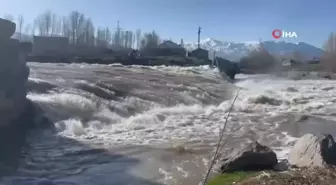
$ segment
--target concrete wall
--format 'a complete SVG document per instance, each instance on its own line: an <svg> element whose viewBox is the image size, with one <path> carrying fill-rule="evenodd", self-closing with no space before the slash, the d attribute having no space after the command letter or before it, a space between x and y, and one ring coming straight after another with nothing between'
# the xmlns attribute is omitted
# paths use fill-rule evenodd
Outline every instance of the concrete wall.
<svg viewBox="0 0 336 185"><path fill-rule="evenodd" d="M189 54L190 57L194 57L200 59L208 60L209 58L209 51L202 49L197 49L195 50L194 50L191 52Z"/></svg>
<svg viewBox="0 0 336 185"><path fill-rule="evenodd" d="M70 48L69 39L64 37L46 37L34 36L33 43L32 55L53 55L66 54L68 53Z"/></svg>

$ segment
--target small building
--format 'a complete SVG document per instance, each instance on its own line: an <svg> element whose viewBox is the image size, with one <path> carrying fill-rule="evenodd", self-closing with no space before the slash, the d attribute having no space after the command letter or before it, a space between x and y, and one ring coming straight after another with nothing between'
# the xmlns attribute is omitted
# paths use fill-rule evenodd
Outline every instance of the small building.
<svg viewBox="0 0 336 185"><path fill-rule="evenodd" d="M171 48L169 49L175 48L179 48L180 49L181 48L178 44L173 42L174 41L167 40L165 41L164 41L160 44L159 44L158 48Z"/></svg>
<svg viewBox="0 0 336 185"><path fill-rule="evenodd" d="M44 36L34 36L33 39L32 55L54 55L67 54L69 50L69 39L68 37L64 37Z"/></svg>
<svg viewBox="0 0 336 185"><path fill-rule="evenodd" d="M186 49L177 44L169 40L167 41L165 41L160 44L159 44L157 48L149 48L142 51L143 54L153 56L178 56L185 57L186 55Z"/></svg>
<svg viewBox="0 0 336 185"><path fill-rule="evenodd" d="M188 56L190 57L194 57L200 59L209 60L209 51L201 48L197 48L199 49L196 49L190 52Z"/></svg>

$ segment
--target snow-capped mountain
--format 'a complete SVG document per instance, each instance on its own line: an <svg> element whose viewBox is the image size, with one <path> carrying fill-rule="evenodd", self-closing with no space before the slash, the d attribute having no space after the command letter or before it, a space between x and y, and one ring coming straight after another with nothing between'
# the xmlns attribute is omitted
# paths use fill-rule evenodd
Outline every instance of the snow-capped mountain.
<svg viewBox="0 0 336 185"><path fill-rule="evenodd" d="M213 56L213 55L235 61L238 60L252 50L260 47L260 43L258 41L254 42L230 42L217 40L212 38L208 38L200 42L200 46L201 48L209 50L210 60ZM265 41L261 43L266 50L275 55L289 55L296 51L308 58L317 57L321 56L323 50L321 49L303 42L295 43L291 43L282 41L276 42L278 41ZM187 50L192 50L197 48L197 43L189 43L184 45Z"/></svg>

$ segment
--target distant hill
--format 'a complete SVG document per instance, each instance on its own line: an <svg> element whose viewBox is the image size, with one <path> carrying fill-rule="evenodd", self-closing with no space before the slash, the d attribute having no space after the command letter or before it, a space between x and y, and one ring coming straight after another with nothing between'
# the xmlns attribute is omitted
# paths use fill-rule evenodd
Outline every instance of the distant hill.
<svg viewBox="0 0 336 185"><path fill-rule="evenodd" d="M216 56L225 58L231 60L235 61L239 60L243 56L244 56L250 51L259 47L260 46L259 42L234 42L222 41L211 38L201 41L201 47L210 51L210 56L212 59L213 51L216 51ZM291 54L295 51L299 51L302 55L308 57L306 58L320 57L323 52L322 49L306 43L302 42L296 43L292 43L281 41L280 42L274 41L264 41L262 43L265 49L269 51L271 54L278 55L284 55ZM197 43L187 43L185 45L186 49L191 50L197 48Z"/></svg>

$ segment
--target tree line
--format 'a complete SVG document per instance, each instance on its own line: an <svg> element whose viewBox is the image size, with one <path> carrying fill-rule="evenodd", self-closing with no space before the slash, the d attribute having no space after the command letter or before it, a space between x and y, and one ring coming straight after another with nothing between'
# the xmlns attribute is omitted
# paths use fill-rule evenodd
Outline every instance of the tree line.
<svg viewBox="0 0 336 185"><path fill-rule="evenodd" d="M331 32L327 40L324 44L323 47L324 51L324 55L321 57L321 61L323 65L323 68L328 71L335 72L336 72L336 34L335 32Z"/></svg>
<svg viewBox="0 0 336 185"><path fill-rule="evenodd" d="M77 44L89 46L110 47L130 48L141 49L157 47L161 41L159 35L154 31L142 34L141 28L136 30L137 31L124 30L117 25L116 31L111 31L110 27L96 27L90 17L85 16L84 14L74 10L65 16L60 16L48 10L47 10L36 17L32 23L25 24L25 20L22 14L15 19L12 15L5 15L4 18L16 22L17 27L16 31L20 40L24 35L33 36L57 36L69 38L70 44Z"/></svg>

